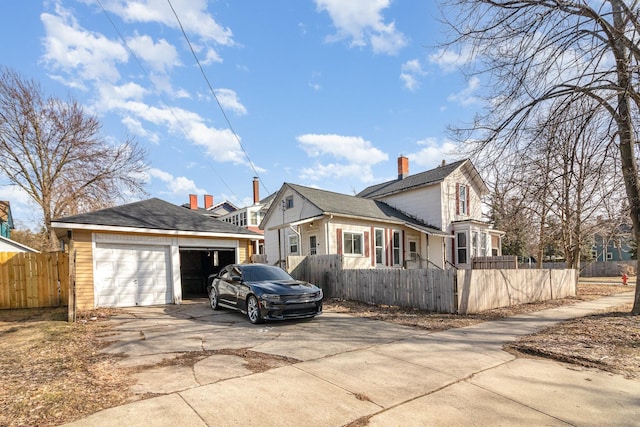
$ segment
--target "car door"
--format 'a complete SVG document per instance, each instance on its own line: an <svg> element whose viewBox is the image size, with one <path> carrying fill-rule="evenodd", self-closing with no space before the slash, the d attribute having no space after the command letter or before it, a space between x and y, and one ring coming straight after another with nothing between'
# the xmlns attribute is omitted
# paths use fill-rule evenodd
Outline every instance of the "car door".
<svg viewBox="0 0 640 427"><path fill-rule="evenodd" d="M224 304L229 306L236 307L237 298L236 297L237 292L233 282L234 282L233 272L234 270L232 266L227 266L219 275L217 281L217 288L220 302Z"/></svg>

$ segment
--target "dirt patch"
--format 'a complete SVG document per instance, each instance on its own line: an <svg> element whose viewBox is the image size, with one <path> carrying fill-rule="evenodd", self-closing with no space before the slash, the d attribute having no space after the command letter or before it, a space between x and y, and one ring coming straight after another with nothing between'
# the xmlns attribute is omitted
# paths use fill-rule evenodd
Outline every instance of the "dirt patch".
<svg viewBox="0 0 640 427"><path fill-rule="evenodd" d="M0 426L49 426L56 425L127 402L130 379L126 372L114 368L114 362L118 357L98 354L102 342L95 336L107 328L107 323L97 321L73 323L66 322L67 312L66 308L54 309L0 310L0 376L2 383L0 390Z"/></svg>
<svg viewBox="0 0 640 427"><path fill-rule="evenodd" d="M518 356L528 356L549 358L582 366L597 368L622 375L630 379L640 379L640 317L630 315L632 304L627 304L619 307L614 307L600 313L568 321L544 330L539 333L521 338L505 348Z"/></svg>
<svg viewBox="0 0 640 427"><path fill-rule="evenodd" d="M247 369L253 373L258 373L279 367L301 362L300 360L284 356L274 355L255 351L245 348L239 349L232 349L210 350L194 351L183 353L172 359L166 359L159 363L154 365L144 365L135 369L144 370L152 367L165 366L187 366L192 367L200 361L210 356L219 355L232 355L242 358Z"/></svg>

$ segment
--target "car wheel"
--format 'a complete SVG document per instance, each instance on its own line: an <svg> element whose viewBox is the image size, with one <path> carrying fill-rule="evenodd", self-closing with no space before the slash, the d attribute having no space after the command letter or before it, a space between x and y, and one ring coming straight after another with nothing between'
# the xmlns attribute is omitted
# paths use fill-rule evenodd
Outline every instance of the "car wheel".
<svg viewBox="0 0 640 427"><path fill-rule="evenodd" d="M252 324L256 324L263 323L264 321L261 316L260 313L259 303L257 299L254 295L250 295L247 299L247 315L249 320Z"/></svg>
<svg viewBox="0 0 640 427"><path fill-rule="evenodd" d="M213 310L217 310L221 307L219 307L219 303L218 294L215 288L216 287L212 287L209 292L209 295L210 305Z"/></svg>

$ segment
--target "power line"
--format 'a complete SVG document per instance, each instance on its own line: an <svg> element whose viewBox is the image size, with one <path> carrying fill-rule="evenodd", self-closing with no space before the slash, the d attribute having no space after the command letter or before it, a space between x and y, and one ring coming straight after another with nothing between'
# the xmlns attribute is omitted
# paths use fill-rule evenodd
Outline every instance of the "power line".
<svg viewBox="0 0 640 427"><path fill-rule="evenodd" d="M188 45L203 77L205 80L211 93L216 101L229 128L239 145L256 177L260 178L254 164L250 158L239 137L235 131L232 125L209 80L198 58L179 18L170 0L167 1L179 25L183 35ZM269 195L270 193L261 178L260 181Z"/></svg>
<svg viewBox="0 0 640 427"><path fill-rule="evenodd" d="M186 138L188 137L188 133L184 125L162 94L162 93L155 84L152 78L135 53L131 48L119 30L102 4L101 0L97 0L97 1L103 12L128 51L134 59L138 66L147 77L154 88L162 103L169 111L181 129ZM226 182L218 173L214 168L213 171L230 193L239 200L241 200Z"/></svg>

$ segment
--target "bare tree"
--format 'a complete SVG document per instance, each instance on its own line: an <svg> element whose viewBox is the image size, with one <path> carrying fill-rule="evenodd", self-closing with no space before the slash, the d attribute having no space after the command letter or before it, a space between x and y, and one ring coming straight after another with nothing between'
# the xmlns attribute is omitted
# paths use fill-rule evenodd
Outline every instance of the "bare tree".
<svg viewBox="0 0 640 427"><path fill-rule="evenodd" d="M492 104L485 114L477 118L472 130L477 150L509 150L519 144L519 136L542 116L549 116L551 105L570 104L582 99L594 100L596 109L607 114L610 121L610 137L616 142L619 153L619 163L629 204L630 216L636 241L640 241L640 183L636 158L637 130L640 105L640 9L639 1L607 0L595 3L582 0L450 0L445 7L445 16L456 18L447 20L454 32L453 45L469 46L477 59L475 73L486 73L490 78ZM637 283L632 314L640 315L640 276Z"/></svg>
<svg viewBox="0 0 640 427"><path fill-rule="evenodd" d="M66 102L54 97L45 97L39 84L32 80L26 80L13 70L6 68L0 68L0 173L28 194L42 209L43 226L47 235L47 250L57 249L57 241L50 227L52 219L113 205L118 201L144 192L145 152L131 139L118 144L110 144L100 136L101 125L96 118L84 112L82 107L73 99Z"/></svg>

